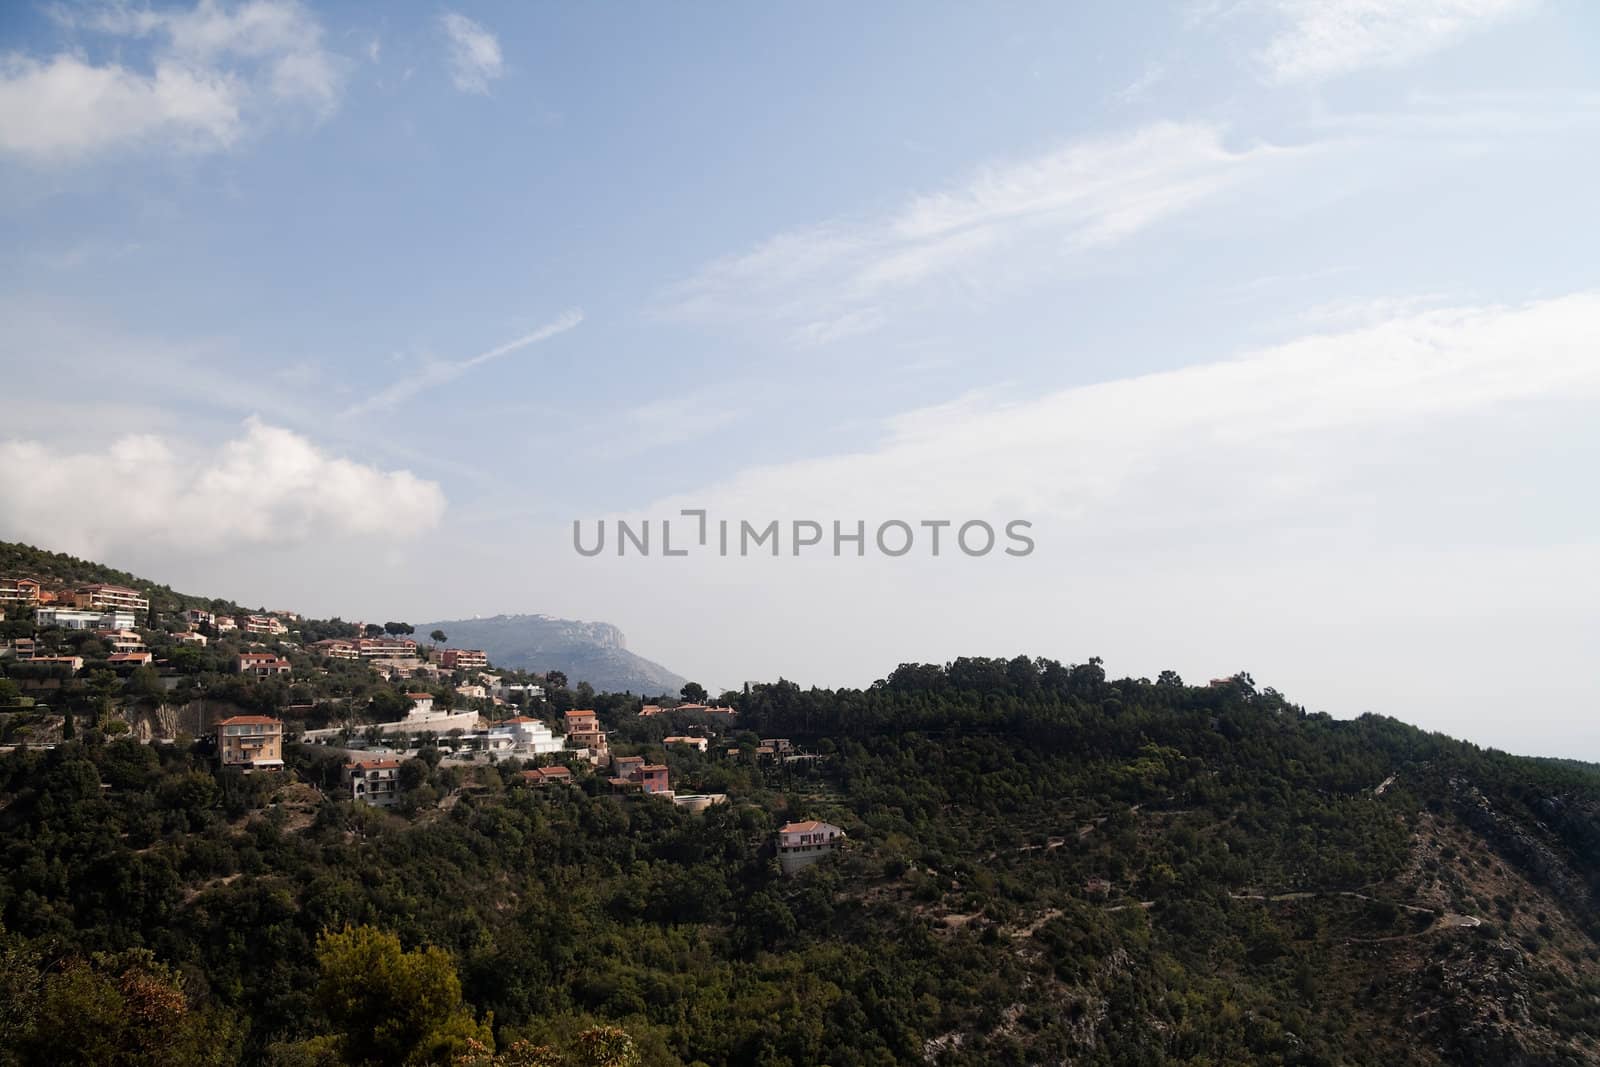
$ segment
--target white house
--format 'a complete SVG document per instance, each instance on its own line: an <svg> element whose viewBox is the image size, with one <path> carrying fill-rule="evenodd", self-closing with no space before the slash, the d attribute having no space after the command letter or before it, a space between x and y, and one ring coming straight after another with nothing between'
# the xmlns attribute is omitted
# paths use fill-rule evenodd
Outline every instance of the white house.
<svg viewBox="0 0 1600 1067"><path fill-rule="evenodd" d="M832 824L815 820L787 823L776 832L778 860L783 874L789 875L814 863L832 853L844 840L845 834L842 829Z"/></svg>
<svg viewBox="0 0 1600 1067"><path fill-rule="evenodd" d="M51 606L36 609L35 623L41 627L57 627L73 630L105 629L110 630L132 630L136 623L135 612L123 609L82 609Z"/></svg>
<svg viewBox="0 0 1600 1067"><path fill-rule="evenodd" d="M353 761L344 765L344 780L350 790L352 800L370 805L387 807L396 803L399 793L398 771L401 763L398 759L387 758Z"/></svg>
<svg viewBox="0 0 1600 1067"><path fill-rule="evenodd" d="M504 721L491 730L491 736L498 734L511 737L514 751L523 754L538 755L562 752L565 746L564 738L556 736L545 723L535 718L524 716L519 716Z"/></svg>

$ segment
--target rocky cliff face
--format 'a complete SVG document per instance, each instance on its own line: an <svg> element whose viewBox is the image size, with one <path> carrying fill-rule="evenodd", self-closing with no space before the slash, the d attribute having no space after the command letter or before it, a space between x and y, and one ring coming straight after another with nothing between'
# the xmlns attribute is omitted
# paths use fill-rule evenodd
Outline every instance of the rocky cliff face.
<svg viewBox="0 0 1600 1067"><path fill-rule="evenodd" d="M422 635L441 628L449 635L450 646L483 649L495 665L541 672L561 670L572 685L586 681L598 690L647 694L676 693L687 681L667 668L629 652L624 634L610 623L560 619L544 615L520 614L424 623L416 628Z"/></svg>

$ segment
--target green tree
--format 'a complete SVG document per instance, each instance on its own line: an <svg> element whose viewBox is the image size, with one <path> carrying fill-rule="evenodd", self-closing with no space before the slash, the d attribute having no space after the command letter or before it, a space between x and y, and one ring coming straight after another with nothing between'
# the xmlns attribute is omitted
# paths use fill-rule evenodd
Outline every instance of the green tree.
<svg viewBox="0 0 1600 1067"><path fill-rule="evenodd" d="M684 701L695 703L705 703L709 694L703 686L695 682L687 682L679 692Z"/></svg>
<svg viewBox="0 0 1600 1067"><path fill-rule="evenodd" d="M322 934L315 947L319 968L318 1000L337 1031L336 1040L345 1062L353 1064L442 1064L467 1050L472 1040L492 1050L493 1040L489 1024L478 1021L462 999L460 983L449 955L433 945L405 951L397 936L365 925Z"/></svg>
<svg viewBox="0 0 1600 1067"><path fill-rule="evenodd" d="M430 635L430 639L437 644L444 644L448 642L448 637L445 631L441 629L434 629Z"/></svg>

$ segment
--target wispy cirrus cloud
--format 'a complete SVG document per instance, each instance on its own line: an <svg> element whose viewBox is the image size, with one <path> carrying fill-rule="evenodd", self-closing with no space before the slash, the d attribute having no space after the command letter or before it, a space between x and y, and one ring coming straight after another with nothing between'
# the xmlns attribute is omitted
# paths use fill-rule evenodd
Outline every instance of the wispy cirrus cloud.
<svg viewBox="0 0 1600 1067"><path fill-rule="evenodd" d="M1257 498L1265 508L1281 506L1290 489L1322 486L1366 447L1358 442L1376 428L1399 425L1419 436L1447 415L1488 412L1509 403L1600 394L1600 367L1591 338L1600 335L1600 293L1587 292L1520 306L1458 306L1418 310L1402 301L1373 311L1361 327L1326 330L1230 359L1068 389L1012 404L978 393L887 420L882 443L869 450L747 470L729 481L693 494L729 513L945 513L1005 506L1104 526L1145 523L1166 528L1182 521L1183 506L1194 505L1201 523L1215 506L1235 512ZM675 499L652 505L652 511L670 511ZM1329 438L1351 447L1323 448Z"/></svg>
<svg viewBox="0 0 1600 1067"><path fill-rule="evenodd" d="M663 313L678 320L777 323L791 344L826 343L879 328L896 311L942 286L954 286L970 298L1042 264L1079 261L1087 254L1125 240L1252 177L1292 149L1260 146L1237 150L1225 146L1219 126L1165 122L1119 136L1079 140L1031 158L988 166L947 190L912 197L885 217L830 222L782 232L749 251L713 262L665 293Z"/></svg>
<svg viewBox="0 0 1600 1067"><path fill-rule="evenodd" d="M420 371L396 381L372 396L346 409L342 416L349 417L392 408L425 391L451 382L487 363L524 348L547 340L574 328L583 322L582 310L571 309L538 329L468 359L427 363Z"/></svg>
<svg viewBox="0 0 1600 1067"><path fill-rule="evenodd" d="M496 36L479 23L456 12L447 12L439 18L448 43L453 85L462 92L484 94L488 92L490 82L501 77L504 72L503 58L499 42Z"/></svg>
<svg viewBox="0 0 1600 1067"><path fill-rule="evenodd" d="M1311 82L1327 79L1374 67L1397 67L1421 59L1513 17L1531 12L1540 0L1275 0L1272 6L1283 24L1259 55L1268 79L1278 82Z"/></svg>
<svg viewBox="0 0 1600 1067"><path fill-rule="evenodd" d="M115 5L56 9L56 20L71 29L121 40L150 39L153 43L148 64L94 63L78 52L63 51L45 58L14 53L0 61L0 150L41 163L67 163L117 148L154 145L196 152L218 151L233 146L252 125L276 109L301 109L325 117L338 105L341 61L322 46L323 26L298 0L256 0L230 7L211 0L200 0L194 8L154 9Z"/></svg>

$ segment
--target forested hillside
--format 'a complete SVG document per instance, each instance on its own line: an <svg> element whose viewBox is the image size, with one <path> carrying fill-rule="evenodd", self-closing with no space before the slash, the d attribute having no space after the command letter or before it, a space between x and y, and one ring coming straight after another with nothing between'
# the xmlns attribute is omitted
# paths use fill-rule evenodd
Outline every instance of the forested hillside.
<svg viewBox="0 0 1600 1067"><path fill-rule="evenodd" d="M73 586L92 583L105 583L125 586L136 590L151 600L152 606L162 610L181 611L193 608L223 612L239 612L247 609L231 601L180 593L169 587L109 566L21 543L0 541L0 576L37 579L49 586Z"/></svg>
<svg viewBox="0 0 1600 1067"><path fill-rule="evenodd" d="M1307 713L1243 675L1219 685L1106 679L1097 661L1075 666L1020 659L903 667L869 690L803 691L787 683L756 687L741 700L737 745L786 736L821 758L769 764L657 743L685 725L673 714L643 719L629 702L602 702L615 741L670 761L675 784L729 794L731 804L690 815L659 799L518 786L515 764L465 771L420 758L407 786L429 800L392 814L337 801L329 757L292 746L283 776L216 774L193 748L104 740L97 731L48 751L18 750L0 760L0 916L5 926L0 1062L487 1063L490 1045L508 1062L606 1062L598 1044L629 1042L643 1064L1585 1064L1600 1061L1600 768L1503 756L1374 716L1347 722ZM847 848L795 878L780 878L769 845L776 824L810 816L845 827Z"/></svg>

